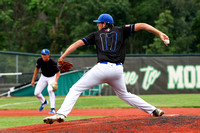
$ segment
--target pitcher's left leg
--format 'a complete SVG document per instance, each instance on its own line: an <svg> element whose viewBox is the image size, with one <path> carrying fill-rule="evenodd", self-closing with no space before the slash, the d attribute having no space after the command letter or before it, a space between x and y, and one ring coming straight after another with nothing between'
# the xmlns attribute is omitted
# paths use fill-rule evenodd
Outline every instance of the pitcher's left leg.
<svg viewBox="0 0 200 133"><path fill-rule="evenodd" d="M118 73L116 73L115 77L118 77L114 80L112 80L107 83L114 89L114 90L117 96L124 101L130 105L138 108L142 110L147 113L151 114L151 113L157 108L148 103L138 96L134 95L136 94L132 94L128 92L127 93L127 89L125 83L123 74L123 70L119 68Z"/></svg>

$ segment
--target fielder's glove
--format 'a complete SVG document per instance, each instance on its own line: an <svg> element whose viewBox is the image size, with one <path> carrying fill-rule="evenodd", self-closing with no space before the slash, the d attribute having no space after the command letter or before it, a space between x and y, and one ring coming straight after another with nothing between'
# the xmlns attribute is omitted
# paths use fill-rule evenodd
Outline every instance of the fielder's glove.
<svg viewBox="0 0 200 133"><path fill-rule="evenodd" d="M53 89L52 91L55 92L58 88L58 83L57 82L53 82L52 84L51 82L51 85Z"/></svg>
<svg viewBox="0 0 200 133"><path fill-rule="evenodd" d="M73 65L70 63L66 61L65 62L63 58L62 60L58 60L58 67L60 71L64 71L65 72L70 70Z"/></svg>

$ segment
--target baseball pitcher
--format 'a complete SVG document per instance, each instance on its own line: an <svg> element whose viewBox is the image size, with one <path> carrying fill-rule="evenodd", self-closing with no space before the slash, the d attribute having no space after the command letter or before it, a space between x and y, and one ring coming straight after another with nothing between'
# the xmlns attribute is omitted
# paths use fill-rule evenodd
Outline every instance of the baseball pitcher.
<svg viewBox="0 0 200 133"><path fill-rule="evenodd" d="M159 36L162 41L169 40L168 36L163 33L155 28L145 23L130 24L119 27L115 27L114 25L113 17L108 14L101 14L98 19L93 21L93 22L97 23L98 31L92 33L78 41L74 43L67 48L65 52L59 59L63 59L79 47L83 46L96 45L97 53L97 64L91 69L77 82L72 86L63 103L61 107L57 112L56 115L44 118L43 121L48 124L52 124L54 122L63 122L72 109L77 100L81 93L97 85L102 83L106 83L110 85L115 92L117 96L128 104L132 106L136 107L149 114L153 114L153 116L162 116L165 112L161 110L148 103L139 97L134 94L128 93L125 83L123 73L123 65L125 58L126 53L125 50L125 41L130 35L134 35L135 32L141 30L145 30L149 32L153 33Z"/></svg>

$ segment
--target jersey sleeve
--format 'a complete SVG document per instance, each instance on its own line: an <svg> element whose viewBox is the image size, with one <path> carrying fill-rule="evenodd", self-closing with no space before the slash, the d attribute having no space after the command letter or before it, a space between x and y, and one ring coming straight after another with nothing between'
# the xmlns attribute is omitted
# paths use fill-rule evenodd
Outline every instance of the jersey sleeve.
<svg viewBox="0 0 200 133"><path fill-rule="evenodd" d="M40 68L41 66L40 59L38 59L36 63L36 68Z"/></svg>
<svg viewBox="0 0 200 133"><path fill-rule="evenodd" d="M133 24L127 24L129 25L124 25L123 27L124 35L127 37L133 34L134 33L135 25Z"/></svg>
<svg viewBox="0 0 200 133"><path fill-rule="evenodd" d="M95 37L94 33L92 33L90 34L81 40L86 44L84 45L94 45L95 43Z"/></svg>
<svg viewBox="0 0 200 133"><path fill-rule="evenodd" d="M52 60L54 65L52 66L55 66L55 71L56 73L60 71L58 67L57 62L56 62L53 60Z"/></svg>

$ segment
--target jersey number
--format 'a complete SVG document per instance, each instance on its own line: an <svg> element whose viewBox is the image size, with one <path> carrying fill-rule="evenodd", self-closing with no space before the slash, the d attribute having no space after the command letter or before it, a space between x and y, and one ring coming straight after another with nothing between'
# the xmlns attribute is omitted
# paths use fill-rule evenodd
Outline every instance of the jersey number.
<svg viewBox="0 0 200 133"><path fill-rule="evenodd" d="M112 52L116 51L117 37L117 33L116 32L112 32L110 33L104 33L100 34L101 42L102 46L102 50L105 51L112 51Z"/></svg>

